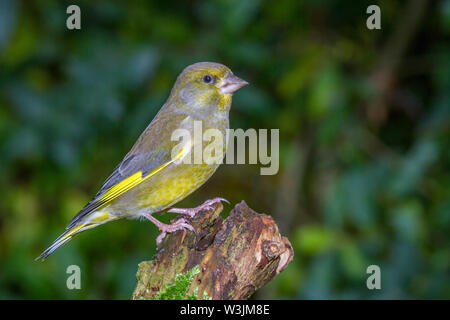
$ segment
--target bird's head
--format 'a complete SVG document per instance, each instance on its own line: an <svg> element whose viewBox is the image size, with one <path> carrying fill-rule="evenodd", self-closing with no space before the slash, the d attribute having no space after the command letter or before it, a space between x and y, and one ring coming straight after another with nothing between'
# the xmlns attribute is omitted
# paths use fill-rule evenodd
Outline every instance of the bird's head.
<svg viewBox="0 0 450 320"><path fill-rule="evenodd" d="M248 84L247 82L234 75L230 69L222 64L209 62L200 62L186 67L178 77L170 96L178 97L187 105L193 108L204 106L217 105L220 109L222 105L228 105L227 109L231 101L231 97L233 93L242 87Z"/></svg>

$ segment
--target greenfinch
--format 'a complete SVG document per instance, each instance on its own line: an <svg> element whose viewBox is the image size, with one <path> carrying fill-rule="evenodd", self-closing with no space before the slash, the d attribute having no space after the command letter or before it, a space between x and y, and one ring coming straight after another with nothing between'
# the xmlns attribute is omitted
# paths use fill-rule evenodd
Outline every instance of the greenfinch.
<svg viewBox="0 0 450 320"><path fill-rule="evenodd" d="M187 209L170 207L185 198L207 181L219 166L219 162L186 162L181 160L192 156L195 142L191 140L183 145L178 152L172 152L180 144L171 137L175 130L180 129L193 133L196 122L201 124L203 130L214 129L226 136L229 125L229 113L234 92L248 83L234 75L230 69L222 64L207 62L201 62L189 66L179 75L166 102L123 159L106 180L96 195L69 223L65 230L36 260L40 259L44 260L57 249L81 232L111 221L123 218L146 218L153 222L162 232L157 238L158 244L167 233L179 230L195 231L188 221L197 212L211 206L214 202L226 200L222 198L210 199L199 207ZM163 211L175 212L185 215L171 224L164 224L151 215ZM226 154L226 140L224 139L220 146L223 150L222 155Z"/></svg>

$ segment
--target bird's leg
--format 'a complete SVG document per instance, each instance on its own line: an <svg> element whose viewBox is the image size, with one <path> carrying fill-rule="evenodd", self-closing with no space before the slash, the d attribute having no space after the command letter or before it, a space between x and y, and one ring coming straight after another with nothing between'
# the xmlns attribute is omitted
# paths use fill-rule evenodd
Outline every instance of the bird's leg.
<svg viewBox="0 0 450 320"><path fill-rule="evenodd" d="M160 221L152 216L151 214L144 214L145 217L156 225L161 231L161 232L156 239L156 244L159 245L162 240L166 235L167 233L171 233L180 230L190 230L197 234L197 233L193 226L188 223L185 219L181 218L179 219L175 222L171 224L165 224Z"/></svg>
<svg viewBox="0 0 450 320"><path fill-rule="evenodd" d="M213 209L213 204L223 201L229 204L229 201L223 198L217 197L206 201L201 205L194 208L170 208L165 211L169 212L183 214L191 218L195 216L195 214L203 210L208 210Z"/></svg>

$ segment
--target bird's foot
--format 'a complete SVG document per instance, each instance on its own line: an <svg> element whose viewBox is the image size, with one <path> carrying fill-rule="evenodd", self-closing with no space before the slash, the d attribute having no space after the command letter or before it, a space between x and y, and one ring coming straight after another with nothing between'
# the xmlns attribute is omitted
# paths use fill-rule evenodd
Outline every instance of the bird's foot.
<svg viewBox="0 0 450 320"><path fill-rule="evenodd" d="M161 231L161 232L156 239L156 244L159 245L163 239L167 234L167 233L171 233L180 230L190 230L197 234L197 233L193 226L188 223L184 218L179 218L178 220L171 224L167 224L163 223L155 218L150 214L146 214L145 217L156 225Z"/></svg>
<svg viewBox="0 0 450 320"><path fill-rule="evenodd" d="M193 218L197 213L203 210L209 210L213 209L213 204L223 201L229 204L229 201L223 198L217 197L209 200L206 200L203 204L194 208L170 208L166 210L168 212L177 213L186 215L189 219Z"/></svg>

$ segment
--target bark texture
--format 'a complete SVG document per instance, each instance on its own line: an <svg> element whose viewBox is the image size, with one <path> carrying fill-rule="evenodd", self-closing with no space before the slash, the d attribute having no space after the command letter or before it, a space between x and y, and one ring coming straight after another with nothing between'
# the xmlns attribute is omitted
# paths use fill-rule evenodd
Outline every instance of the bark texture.
<svg viewBox="0 0 450 320"><path fill-rule="evenodd" d="M222 204L218 203L211 210L199 212L190 222L198 232L197 236L192 232L179 231L167 235L159 246L152 260L139 263L137 275L138 283L131 298L136 299L152 296L167 284L173 281L176 274L185 272L199 264L201 271L196 276L188 292L193 292L198 286L198 298L202 300L204 291L214 299L247 299L259 288L267 283L286 267L293 258L293 249L288 239L280 235L278 227L271 216L257 213L248 207L244 201L236 205L227 218L223 220L220 215L223 208Z"/></svg>

